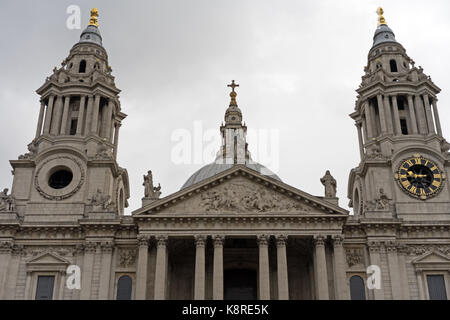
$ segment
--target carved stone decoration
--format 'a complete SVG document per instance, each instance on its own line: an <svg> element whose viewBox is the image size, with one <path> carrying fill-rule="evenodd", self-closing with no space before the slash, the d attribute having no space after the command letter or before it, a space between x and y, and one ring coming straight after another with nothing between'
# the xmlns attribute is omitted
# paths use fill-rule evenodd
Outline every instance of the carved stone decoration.
<svg viewBox="0 0 450 320"><path fill-rule="evenodd" d="M378 197L373 200L365 202L365 210L368 211L385 211L393 209L392 198L389 198L385 193L383 188L380 188L379 191Z"/></svg>
<svg viewBox="0 0 450 320"><path fill-rule="evenodd" d="M269 241L269 236L264 234L261 234L257 236L257 240L258 246L267 246Z"/></svg>
<svg viewBox="0 0 450 320"><path fill-rule="evenodd" d="M346 257L347 265L350 267L363 264L364 259L363 250L361 249L347 249L346 252Z"/></svg>
<svg viewBox="0 0 450 320"><path fill-rule="evenodd" d="M138 246L141 247L147 247L149 244L150 237L149 235L145 235L141 234L140 236L139 234L137 238L138 242Z"/></svg>
<svg viewBox="0 0 450 320"><path fill-rule="evenodd" d="M325 197L328 198L334 198L336 197L336 193L337 185L336 181L332 175L331 175L329 170L327 170L324 176L320 180L320 182L324 185L325 189Z"/></svg>
<svg viewBox="0 0 450 320"><path fill-rule="evenodd" d="M168 240L168 236L166 235L159 235L157 236L156 237L157 246L159 247L166 247L167 245Z"/></svg>
<svg viewBox="0 0 450 320"><path fill-rule="evenodd" d="M90 199L88 199L90 205L92 205L92 210L95 211L106 211L112 208L113 204L111 202L111 197L112 196L103 194L101 190L97 188L97 191L92 195Z"/></svg>
<svg viewBox="0 0 450 320"><path fill-rule="evenodd" d="M214 247L222 247L224 245L225 237L226 236L220 235L213 235L212 237L214 245Z"/></svg>
<svg viewBox="0 0 450 320"><path fill-rule="evenodd" d="M405 252L406 254L411 255L419 256L429 252L436 251L448 256L450 256L450 245L442 245L433 244L429 245L406 245Z"/></svg>
<svg viewBox="0 0 450 320"><path fill-rule="evenodd" d="M194 236L195 242L196 247L205 247L206 240L206 236L202 235L196 235Z"/></svg>
<svg viewBox="0 0 450 320"><path fill-rule="evenodd" d="M38 149L38 147L36 142L33 138L33 140L27 147L29 152L19 156L18 159L21 160L30 160L34 159L37 153Z"/></svg>
<svg viewBox="0 0 450 320"><path fill-rule="evenodd" d="M317 246L324 246L325 244L326 237L322 235L315 235L313 239L314 245Z"/></svg>
<svg viewBox="0 0 450 320"><path fill-rule="evenodd" d="M95 155L93 158L95 160L109 160L113 159L111 148L107 146L106 141L104 138L102 143L98 145L96 154Z"/></svg>
<svg viewBox="0 0 450 320"><path fill-rule="evenodd" d="M77 158L64 155L53 157L47 159L41 163L35 173L34 182L36 190L45 198L51 200L62 200L70 197L76 193L80 189L84 182L85 178L85 171L83 165ZM55 167L63 165L67 167L72 171L73 177L72 182L66 187L62 189L54 189L48 186L48 178L47 176L50 170Z"/></svg>
<svg viewBox="0 0 450 320"><path fill-rule="evenodd" d="M382 243L379 241L369 241L368 246L369 251L372 252L380 252L382 248Z"/></svg>
<svg viewBox="0 0 450 320"><path fill-rule="evenodd" d="M13 249L14 244L13 241L0 241L0 253L11 253Z"/></svg>
<svg viewBox="0 0 450 320"><path fill-rule="evenodd" d="M310 208L296 201L268 191L267 188L260 186L252 186L241 183L231 183L224 186L219 187L206 192L201 195L201 199L200 206L209 212L239 211L240 212L281 212L294 211L311 212Z"/></svg>
<svg viewBox="0 0 450 320"><path fill-rule="evenodd" d="M137 256L136 251L137 250L131 249L121 249L119 253L119 266L123 268L128 267L134 265Z"/></svg>
<svg viewBox="0 0 450 320"><path fill-rule="evenodd" d="M275 237L276 241L277 248L285 247L287 243L288 237L285 235L278 235Z"/></svg>
<svg viewBox="0 0 450 320"><path fill-rule="evenodd" d="M14 212L16 208L15 207L15 198L11 195L12 194L8 195L8 188L6 188L1 192L0 193L0 211L3 211Z"/></svg>
<svg viewBox="0 0 450 320"><path fill-rule="evenodd" d="M84 245L84 249L85 253L95 253L97 249L97 243L92 241L86 241Z"/></svg>

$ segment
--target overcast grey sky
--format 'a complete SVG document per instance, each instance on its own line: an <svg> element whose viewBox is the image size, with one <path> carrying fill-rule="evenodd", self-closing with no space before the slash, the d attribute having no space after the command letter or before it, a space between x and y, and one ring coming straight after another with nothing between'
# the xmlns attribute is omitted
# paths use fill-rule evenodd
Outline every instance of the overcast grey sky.
<svg viewBox="0 0 450 320"><path fill-rule="evenodd" d="M120 134L118 162L129 171L131 187L130 212L140 207L143 194L142 175L151 168L156 185L160 181L164 196L177 191L193 172L205 164L177 165L171 159L171 151L176 143L170 140L173 132L179 129L194 130L194 121L201 121L204 130L213 129L218 133L229 100L227 84L234 78L239 84L237 100L249 129L279 130L279 175L284 182L314 195L323 195L323 187L319 180L328 168L337 180L341 207L347 207L347 182L349 171L359 163L357 134L353 121L348 115L353 112L356 96L355 90L359 85L376 26L376 8L380 5L384 8L386 21L408 53L443 91L439 96L439 107L444 136L450 138L450 76L450 19L450 2L446 0L413 1L409 0L324 0L306 1L232 0L74 1L16 1L0 2L0 33L2 40L0 55L0 187L11 187L12 179L9 161L26 152L26 146L34 136L39 110L39 98L35 91L68 54L82 31L66 29L67 7L74 3L82 8L82 30L87 24L91 7L98 7L100 29L118 87L122 90L120 97L122 109L128 116L123 123Z"/></svg>

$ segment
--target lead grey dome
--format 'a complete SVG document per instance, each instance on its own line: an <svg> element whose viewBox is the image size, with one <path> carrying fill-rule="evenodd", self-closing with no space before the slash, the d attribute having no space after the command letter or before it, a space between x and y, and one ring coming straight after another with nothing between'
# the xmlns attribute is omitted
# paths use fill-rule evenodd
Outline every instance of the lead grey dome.
<svg viewBox="0 0 450 320"><path fill-rule="evenodd" d="M182 189L186 188L197 183L213 176L228 169L232 168L235 164L226 164L218 162L213 162L201 168L197 171L185 182L181 188ZM246 163L245 162L245 166L262 174L279 181L282 181L278 176L264 166L255 162L251 161Z"/></svg>
<svg viewBox="0 0 450 320"><path fill-rule="evenodd" d="M394 32L385 24L383 24L378 26L375 32L374 37L373 47L374 47L379 44L384 43L392 42L397 43Z"/></svg>

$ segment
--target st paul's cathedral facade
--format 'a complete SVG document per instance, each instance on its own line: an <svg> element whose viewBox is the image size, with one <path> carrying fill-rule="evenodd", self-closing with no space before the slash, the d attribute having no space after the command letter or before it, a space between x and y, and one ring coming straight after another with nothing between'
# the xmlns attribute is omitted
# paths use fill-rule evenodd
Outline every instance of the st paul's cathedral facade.
<svg viewBox="0 0 450 320"><path fill-rule="evenodd" d="M234 80L229 86L231 100L220 130L222 145L215 161L195 172L177 192L161 198L160 186L154 186L151 170L145 176L143 206L124 216L130 192L128 173L116 162L120 128L126 116L122 109L97 22L98 11L93 8L89 24L67 57L37 91L40 96L40 110L34 139L28 146L28 152L11 161L13 186L0 192L0 299L156 299L283 299L300 300L317 299L332 300L447 299L450 295L450 190L447 178L450 172L450 146L442 135L437 96L440 90L422 68L416 66L385 21L379 7L379 20L351 119L355 121L359 141L360 163L349 173L348 194L353 214L339 206L336 196L336 182L328 171L321 180L325 189L324 196L315 196L286 184L268 169L252 160L246 144L246 127L237 101ZM78 269L81 275L79 288L70 285Z"/></svg>

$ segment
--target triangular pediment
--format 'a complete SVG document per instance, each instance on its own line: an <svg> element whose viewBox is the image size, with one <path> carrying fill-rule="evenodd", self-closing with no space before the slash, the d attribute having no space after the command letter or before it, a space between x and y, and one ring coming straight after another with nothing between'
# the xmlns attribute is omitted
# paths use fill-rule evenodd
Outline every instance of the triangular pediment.
<svg viewBox="0 0 450 320"><path fill-rule="evenodd" d="M34 257L27 262L27 265L67 265L71 263L67 260L53 253L49 252L45 252L35 257Z"/></svg>
<svg viewBox="0 0 450 320"><path fill-rule="evenodd" d="M450 264L450 258L445 255L444 254L437 251L432 251L421 256L412 261L413 264Z"/></svg>
<svg viewBox="0 0 450 320"><path fill-rule="evenodd" d="M277 214L287 213L291 214L348 215L347 211L333 204L283 183L244 166L235 166L214 176L150 204L133 212L133 216L150 215L161 213L168 214Z"/></svg>

